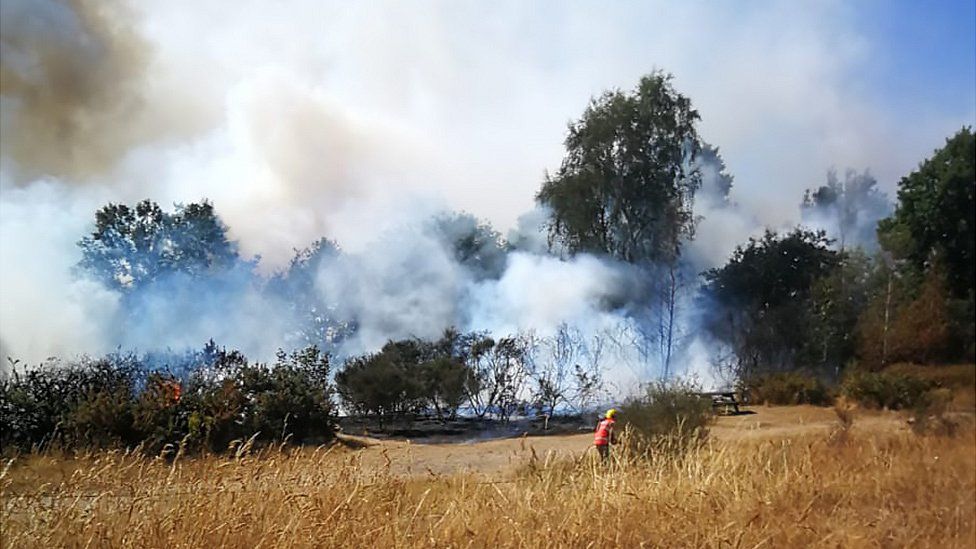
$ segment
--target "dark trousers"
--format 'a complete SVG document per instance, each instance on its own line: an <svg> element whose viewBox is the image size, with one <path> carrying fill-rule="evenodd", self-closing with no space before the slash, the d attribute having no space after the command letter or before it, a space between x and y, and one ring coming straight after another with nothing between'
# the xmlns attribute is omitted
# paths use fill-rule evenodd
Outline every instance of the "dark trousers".
<svg viewBox="0 0 976 549"><path fill-rule="evenodd" d="M610 448L608 444L598 445L596 447L599 454L602 460L605 461L609 458Z"/></svg>

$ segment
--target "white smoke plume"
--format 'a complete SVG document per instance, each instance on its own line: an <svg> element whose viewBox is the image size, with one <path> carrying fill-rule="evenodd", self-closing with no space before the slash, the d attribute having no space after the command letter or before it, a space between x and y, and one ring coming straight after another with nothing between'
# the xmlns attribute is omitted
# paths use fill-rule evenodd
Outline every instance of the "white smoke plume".
<svg viewBox="0 0 976 549"><path fill-rule="evenodd" d="M35 363L53 354L99 353L122 345L146 349L202 345L209 338L263 358L289 340L296 311L256 290L300 249L323 237L337 241L342 253L323 262L315 278L315 294L335 314L354 319L358 329L340 351L350 353L373 349L390 337L431 336L448 326L502 332L520 329L551 330L564 321L593 332L627 330L627 318L616 308L632 288L626 269L585 255L568 261L546 256L545 212L532 204L545 170L559 165L566 122L579 116L588 98L612 87L627 88L656 66L675 72L677 87L695 101L703 116L702 133L721 144L731 170L740 175L732 191L703 190L695 206L702 222L685 255L697 270L722 264L737 244L767 224L797 219L801 191L832 163L879 166L879 180L887 185L959 123L925 122L895 147L865 100L843 86L842 77L860 62L862 42L834 5L747 10L706 4L590 6L570 3L551 10L504 2L487 7L474 4L171 2L136 4L82 0L1 0L0 5L0 352ZM147 197L169 210L173 204L211 199L245 258L257 258L258 278L230 272L212 288L171 287L143 297L139 323L121 325L121 296L79 276L73 268L81 257L76 242L92 230L94 211L110 202L134 203ZM514 250L487 275L458 258L445 239L427 226L433 216L458 209L492 222ZM613 367L640 371L642 357L626 357ZM772 159L760 151L788 148ZM707 63L693 52L710 51Z"/></svg>

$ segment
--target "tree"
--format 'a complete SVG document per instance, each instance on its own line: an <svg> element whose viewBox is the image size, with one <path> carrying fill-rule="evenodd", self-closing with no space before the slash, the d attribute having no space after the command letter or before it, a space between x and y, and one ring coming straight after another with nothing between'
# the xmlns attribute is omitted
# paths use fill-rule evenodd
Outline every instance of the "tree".
<svg viewBox="0 0 976 549"><path fill-rule="evenodd" d="M554 415L557 407L562 403L566 403L572 387L574 371L580 371L580 363L583 353L583 335L563 322L552 336L532 343L528 347L527 360L529 367L528 373L534 385L532 392L533 400L541 412L550 416Z"/></svg>
<svg viewBox="0 0 976 549"><path fill-rule="evenodd" d="M727 167L718 147L702 142L701 149L695 157L695 162L701 178L701 187L696 194L696 198L703 195L711 207L729 204L729 196L733 185L734 177L728 172Z"/></svg>
<svg viewBox="0 0 976 549"><path fill-rule="evenodd" d="M501 421L506 421L519 405L527 374L526 361L527 349L526 338L517 336L500 338L496 341L488 336L480 334L470 341L470 351L467 356L474 374L468 379L467 396L472 410L480 419L493 412Z"/></svg>
<svg viewBox="0 0 976 549"><path fill-rule="evenodd" d="M565 144L567 153L557 173L547 177L537 196L538 201L552 211L548 226L550 242L560 245L571 253L584 252L604 254L647 270L645 278L652 283L644 303L635 308L643 337L657 343L663 373L667 375L674 349L675 325L681 282L678 265L682 242L693 237L695 220L692 210L694 196L702 181L697 155L702 148L695 125L699 118L690 100L673 89L672 76L656 72L642 78L633 93L611 91L592 101L580 119L570 125ZM717 149L709 148L709 160L718 159ZM731 184L731 180L722 179L718 185Z"/></svg>
<svg viewBox="0 0 976 549"><path fill-rule="evenodd" d="M583 340L581 346L581 361L575 364L573 370L573 377L574 387L567 399L578 412L583 413L589 408L600 395L604 387L602 363L607 338L603 333L597 332L587 340Z"/></svg>
<svg viewBox="0 0 976 549"><path fill-rule="evenodd" d="M829 242L824 233L797 229L786 235L780 236L768 230L762 239L751 238L747 244L736 248L730 261L724 266L704 273L705 281L702 290L702 307L705 311L704 326L711 336L730 350L727 366L740 378L772 371L790 369L800 365L809 365L813 361L804 353L810 349L808 344L811 327L809 300L816 281L830 272L838 264L838 253L829 248Z"/></svg>
<svg viewBox="0 0 976 549"><path fill-rule="evenodd" d="M810 359L812 368L819 371L837 373L855 356L857 347L857 326L859 317L867 305L874 265L868 256L856 249L838 254L836 266L821 278L813 282L810 299L810 333L807 344L809 348L807 355Z"/></svg>
<svg viewBox="0 0 976 549"><path fill-rule="evenodd" d="M557 174L547 177L537 196L538 201L551 209L550 239L563 245L572 253L581 252L602 253L630 263L676 260L682 239L692 234L694 223L691 207L694 194L700 183L700 175L693 161L701 145L694 125L699 118L690 101L673 88L670 75L657 72L642 78L634 93L611 91L592 101L580 119L570 125L565 144L567 153Z"/></svg>
<svg viewBox="0 0 976 549"><path fill-rule="evenodd" d="M859 173L853 170L847 171L842 182L834 170L828 172L826 185L805 192L801 206L801 211L804 222L825 229L832 238L836 239L841 250L853 245L871 249L876 247L876 229L878 221L889 214L891 207L887 196L877 189L877 180L867 171Z"/></svg>
<svg viewBox="0 0 976 549"><path fill-rule="evenodd" d="M923 271L935 253L944 263L949 291L954 298L964 299L971 296L975 285L974 272L976 268L976 177L976 137L968 126L957 133L929 159L922 162L917 170L900 180L897 205L894 214L879 223L878 232L885 249L909 261Z"/></svg>
<svg viewBox="0 0 976 549"><path fill-rule="evenodd" d="M423 379L424 393L438 418L444 420L456 418L458 410L466 398L466 388L474 374L470 368L461 360L456 357L440 355L426 362L421 365L421 374Z"/></svg>
<svg viewBox="0 0 976 549"><path fill-rule="evenodd" d="M410 339L387 342L379 352L348 359L343 370L336 375L336 386L341 399L350 409L359 412L383 415L432 412L441 420L455 417L475 378L475 373L467 362L466 337L448 329L442 338L436 341Z"/></svg>
<svg viewBox="0 0 976 549"><path fill-rule="evenodd" d="M336 387L340 397L347 406L361 413L374 413L383 416L393 414L400 415L411 412L421 411L424 406L424 387L419 365L428 357L424 343L418 340L408 339L397 341L390 341L377 353L350 358L336 377Z"/></svg>
<svg viewBox="0 0 976 549"><path fill-rule="evenodd" d="M291 313L290 320L292 324L287 335L290 342L300 345L320 345L327 349L331 349L355 331L355 325L347 319L340 318L336 310L335 302L331 302L315 284L321 270L340 255L341 251L336 243L322 237L309 247L297 251L287 268L271 277L265 289L266 295L282 303Z"/></svg>
<svg viewBox="0 0 976 549"><path fill-rule="evenodd" d="M488 223L466 213L454 213L437 216L433 219L429 228L434 234L452 253L456 261L467 269L476 279L497 278L502 274L506 261L506 246L500 234Z"/></svg>
<svg viewBox="0 0 976 549"><path fill-rule="evenodd" d="M951 302L948 298L945 277L939 265L935 263L918 281L919 275L909 265L900 272L889 266L883 264L875 277L873 295L858 319L857 330L859 337L858 356L867 367L876 368L903 361L922 363L941 360L959 355L958 351L953 355L952 348L965 348L966 342L953 340L950 307Z"/></svg>
<svg viewBox="0 0 976 549"><path fill-rule="evenodd" d="M899 181L898 202L894 214L878 223L878 235L884 249L891 257L899 272L918 273L910 280L906 294L899 301L913 300L924 291L922 280L931 280L933 267L938 266L938 278L944 281L944 302L941 306L948 316L949 351L921 354L927 358L941 354L943 358L970 359L976 351L976 273L976 137L967 126L946 141L946 145L920 164L918 169ZM931 313L935 304L929 303L926 310ZM938 293L928 288L930 298Z"/></svg>
<svg viewBox="0 0 976 549"><path fill-rule="evenodd" d="M174 213L166 213L154 202L145 199L132 208L123 204L109 204L96 212L96 227L92 234L78 242L83 252L79 268L96 278L109 288L129 293L145 287L166 274L181 273L191 276L200 276L233 266L238 259L237 245L228 239L226 226L216 214L211 203L206 201L176 206Z"/></svg>

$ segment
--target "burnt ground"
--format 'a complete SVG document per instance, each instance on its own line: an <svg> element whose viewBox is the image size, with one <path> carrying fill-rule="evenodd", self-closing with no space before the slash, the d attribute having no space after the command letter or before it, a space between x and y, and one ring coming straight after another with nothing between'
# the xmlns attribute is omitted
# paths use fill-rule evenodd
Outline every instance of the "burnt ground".
<svg viewBox="0 0 976 549"><path fill-rule="evenodd" d="M536 437L575 434L591 431L596 422L596 417L570 416L558 416L547 419L540 417L520 417L505 421L460 417L453 420L442 421L432 418L391 418L381 421L375 418L349 417L338 418L340 433L360 437L366 437L379 440L399 440L425 444L450 443L465 443L528 436Z"/></svg>

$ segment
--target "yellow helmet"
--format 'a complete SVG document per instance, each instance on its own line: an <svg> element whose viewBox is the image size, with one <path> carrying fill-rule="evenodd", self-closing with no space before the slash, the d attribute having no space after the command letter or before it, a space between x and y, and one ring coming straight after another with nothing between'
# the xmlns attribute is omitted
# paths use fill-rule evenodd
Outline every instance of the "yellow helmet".
<svg viewBox="0 0 976 549"><path fill-rule="evenodd" d="M611 408L606 412L605 417L608 419L612 419L616 416L617 412L617 410L613 408Z"/></svg>

